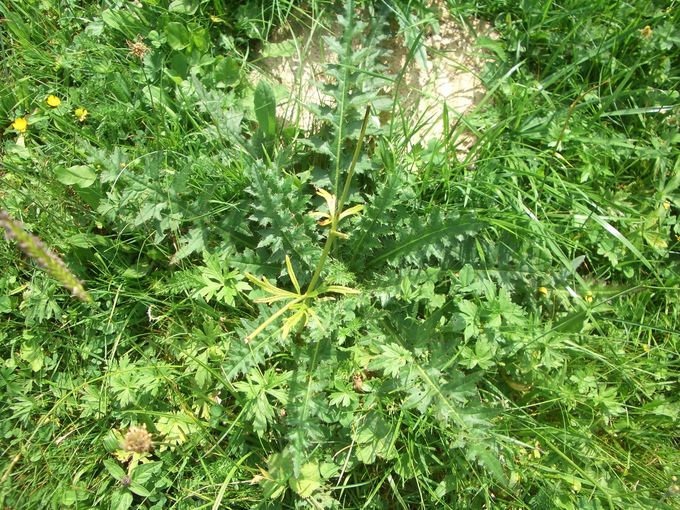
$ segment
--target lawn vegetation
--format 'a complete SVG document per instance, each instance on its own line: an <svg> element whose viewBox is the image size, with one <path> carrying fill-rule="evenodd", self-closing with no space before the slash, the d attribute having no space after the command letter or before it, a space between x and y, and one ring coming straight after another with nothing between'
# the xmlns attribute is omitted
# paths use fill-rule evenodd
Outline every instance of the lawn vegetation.
<svg viewBox="0 0 680 510"><path fill-rule="evenodd" d="M674 0L457 1L444 4L462 28L484 19L498 35L477 41L487 63L479 74L485 97L463 116L446 108L443 134L427 141L417 133L431 121L399 108L384 39L400 32L412 59L423 59L422 41L437 30L437 13L423 0L380 2L163 0L0 0L0 225L6 234L0 243L0 502L2 508L205 509L458 509L671 510L679 504L680 246L680 9ZM313 118L311 130L281 121L276 109L285 96L275 78L252 72L259 59L282 48L268 43L271 32L290 23L339 27L329 39L322 102L297 105Z"/></svg>

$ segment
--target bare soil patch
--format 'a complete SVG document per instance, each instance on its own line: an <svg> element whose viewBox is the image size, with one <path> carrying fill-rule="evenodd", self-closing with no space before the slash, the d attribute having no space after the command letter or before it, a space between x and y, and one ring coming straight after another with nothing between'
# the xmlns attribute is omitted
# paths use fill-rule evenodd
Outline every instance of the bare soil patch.
<svg viewBox="0 0 680 510"><path fill-rule="evenodd" d="M448 128L460 125L460 117L471 111L487 93L479 76L488 58L476 44L480 37L495 39L496 35L488 23L473 19L463 24L452 18L443 0L437 0L430 5L437 22L422 28L423 32L416 46L407 44L404 32L396 21L390 26L390 37L384 42L388 75L399 78L387 93L396 99L395 126L402 126L411 143L427 143L442 136ZM275 30L256 65L254 81L264 76L284 91L278 105L279 118L285 123L295 125L304 130L313 130L314 118L305 105L329 103L330 99L319 86L325 79L325 64L337 62L336 56L329 51L323 39L325 35L339 35L339 25L324 26L316 22L307 23L296 21ZM463 155L474 141L473 135L464 133L458 140L457 150ZM365 18L366 13L358 13Z"/></svg>

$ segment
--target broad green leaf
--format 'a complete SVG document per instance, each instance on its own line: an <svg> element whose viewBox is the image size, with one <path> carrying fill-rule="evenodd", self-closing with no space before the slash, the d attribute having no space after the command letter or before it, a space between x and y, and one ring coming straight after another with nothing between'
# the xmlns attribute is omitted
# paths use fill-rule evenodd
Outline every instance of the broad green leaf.
<svg viewBox="0 0 680 510"><path fill-rule="evenodd" d="M150 462L138 465L132 473L133 482L134 481L140 484L143 484L150 480L153 475L159 472L161 468L163 463L160 461L156 462Z"/></svg>
<svg viewBox="0 0 680 510"><path fill-rule="evenodd" d="M578 312L573 312L562 318L555 323L550 332L571 333L579 333L582 331L587 319L587 315L586 311L576 311Z"/></svg>
<svg viewBox="0 0 680 510"><path fill-rule="evenodd" d="M274 93L270 85L264 81L260 81L256 88L254 96L254 104L255 114L261 130L266 137L271 138L275 136L276 132L276 102Z"/></svg>
<svg viewBox="0 0 680 510"><path fill-rule="evenodd" d="M118 18L116 14L117 11L113 11L110 9L105 9L101 14L102 19L105 24L110 27L116 29L120 29L120 23Z"/></svg>
<svg viewBox="0 0 680 510"><path fill-rule="evenodd" d="M494 53L500 61L507 62L508 58L506 52L506 46L500 42L497 38L493 38L486 36L482 36L476 39L475 44L478 48L490 51Z"/></svg>
<svg viewBox="0 0 680 510"><path fill-rule="evenodd" d="M649 244L651 246L656 249L660 250L664 250L668 248L668 244L666 240L662 236L657 233L653 232L642 232L645 239Z"/></svg>
<svg viewBox="0 0 680 510"><path fill-rule="evenodd" d="M169 22L164 29L167 41L171 48L175 50L181 50L187 47L191 42L192 38L191 34L183 23L175 22Z"/></svg>
<svg viewBox="0 0 680 510"><path fill-rule="evenodd" d="M85 33L91 36L96 37L100 36L104 31L104 25L102 21L90 21L85 28Z"/></svg>
<svg viewBox="0 0 680 510"><path fill-rule="evenodd" d="M21 348L20 355L22 359L30 364L32 371L37 372L41 370L44 364L45 357L41 347L36 342L30 341L32 342L23 343Z"/></svg>
<svg viewBox="0 0 680 510"><path fill-rule="evenodd" d="M194 48L202 52L206 51L210 45L210 38L208 30L204 28L200 29L196 28L192 28L191 32L192 34L192 38L191 40L193 48Z"/></svg>
<svg viewBox="0 0 680 510"><path fill-rule="evenodd" d="M129 37L131 37L135 32L135 27L139 26L139 19L131 12L121 9L110 10L112 9L105 9L101 15L102 21L109 27L119 31Z"/></svg>
<svg viewBox="0 0 680 510"><path fill-rule="evenodd" d="M96 179L96 172L90 167L86 165L76 165L68 168L62 167L58 167L55 171L55 175L58 181L66 185L74 185L82 188L86 188L92 185Z"/></svg>
<svg viewBox="0 0 680 510"><path fill-rule="evenodd" d="M465 264L463 268L460 270L459 275L460 281L463 286L466 287L472 284L475 279L475 271L473 267L469 264Z"/></svg>
<svg viewBox="0 0 680 510"><path fill-rule="evenodd" d="M104 461L104 466L109 473L114 479L119 480L123 478L126 474L122 467L118 464L112 460L108 459Z"/></svg>
<svg viewBox="0 0 680 510"><path fill-rule="evenodd" d="M143 497L147 497L151 496L151 492L138 482L132 481L128 488L133 493L139 496Z"/></svg>
<svg viewBox="0 0 680 510"><path fill-rule="evenodd" d="M359 461L366 464L371 464L379 457L385 459L390 459L397 456L397 452L394 446L395 436L398 432L397 428L392 426L381 416L376 412L370 412L365 419L361 419L359 424L353 434L353 438L357 444L356 454Z"/></svg>
<svg viewBox="0 0 680 510"><path fill-rule="evenodd" d="M126 510L131 507L133 501L133 497L131 493L127 491L117 490L111 496L111 510Z"/></svg>
<svg viewBox="0 0 680 510"><path fill-rule="evenodd" d="M188 76L190 65L189 61L187 57L184 53L176 53L171 56L170 60L170 64L166 70L167 73L171 75L174 81L179 84L184 79Z"/></svg>
<svg viewBox="0 0 680 510"><path fill-rule="evenodd" d="M233 86L239 83L241 75L241 67L237 61L230 57L218 57L214 65L213 72L213 78L216 83L220 83L226 86Z"/></svg>
<svg viewBox="0 0 680 510"><path fill-rule="evenodd" d="M267 460L268 470L267 475L262 483L263 487L263 494L265 498L275 499L281 496L286 490L288 486L290 476L293 472L293 465L288 454L284 452L271 454Z"/></svg>
<svg viewBox="0 0 680 510"><path fill-rule="evenodd" d="M156 427L161 435L164 436L164 444L161 448L161 451L165 445L180 445L187 441L191 434L198 432L198 426L188 415L178 412L159 417Z"/></svg>
<svg viewBox="0 0 680 510"><path fill-rule="evenodd" d="M12 304L11 300L9 296L0 296L0 313L8 313L12 311Z"/></svg>
<svg viewBox="0 0 680 510"><path fill-rule="evenodd" d="M184 14L194 14L198 8L201 2L198 0L173 0L168 7L168 11Z"/></svg>
<svg viewBox="0 0 680 510"><path fill-rule="evenodd" d="M89 494L86 490L81 487L76 488L78 489L68 489L64 491L60 498L60 502L63 506L70 507L76 505L80 501L84 501L89 498Z"/></svg>

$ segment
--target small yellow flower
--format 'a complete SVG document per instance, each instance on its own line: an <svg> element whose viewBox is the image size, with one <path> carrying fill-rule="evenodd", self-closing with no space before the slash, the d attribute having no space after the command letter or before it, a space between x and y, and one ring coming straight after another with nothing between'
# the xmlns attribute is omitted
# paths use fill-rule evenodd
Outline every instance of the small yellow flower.
<svg viewBox="0 0 680 510"><path fill-rule="evenodd" d="M545 287L540 287L537 289L538 293L539 293L545 296L548 296L549 292L547 288Z"/></svg>
<svg viewBox="0 0 680 510"><path fill-rule="evenodd" d="M591 294L587 294L585 297L585 301L589 303L592 303L593 301L593 296Z"/></svg>
<svg viewBox="0 0 680 510"><path fill-rule="evenodd" d="M82 107L80 107L75 109L74 114L78 119L81 123L84 122L89 114L88 110Z"/></svg>
<svg viewBox="0 0 680 510"><path fill-rule="evenodd" d="M663 203L663 207L665 210L669 210L671 205L669 201L667 200L666 199Z"/></svg>
<svg viewBox="0 0 680 510"><path fill-rule="evenodd" d="M46 100L47 104L51 107L54 108L58 107L61 103L61 99L58 97L54 95L49 95Z"/></svg>
<svg viewBox="0 0 680 510"><path fill-rule="evenodd" d="M648 25L641 29L640 32L641 36L646 39L648 39L651 37L652 33L653 32L651 27Z"/></svg>
<svg viewBox="0 0 680 510"><path fill-rule="evenodd" d="M27 129L28 123L27 119L24 117L17 117L11 125L12 128L20 132L20 133L24 133Z"/></svg>

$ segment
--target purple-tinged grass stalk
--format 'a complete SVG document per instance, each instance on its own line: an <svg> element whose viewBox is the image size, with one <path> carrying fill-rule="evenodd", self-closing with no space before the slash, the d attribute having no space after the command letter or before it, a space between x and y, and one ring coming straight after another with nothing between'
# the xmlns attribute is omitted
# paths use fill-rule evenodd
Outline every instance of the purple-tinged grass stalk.
<svg viewBox="0 0 680 510"><path fill-rule="evenodd" d="M62 260L42 243L39 238L26 231L22 223L10 217L6 211L0 209L0 227L5 228L5 234L7 239L16 241L19 247L28 257L32 259L44 270L52 277L61 283L66 289L70 290L73 296L85 302L92 302L92 299L83 286L82 282L73 274Z"/></svg>

